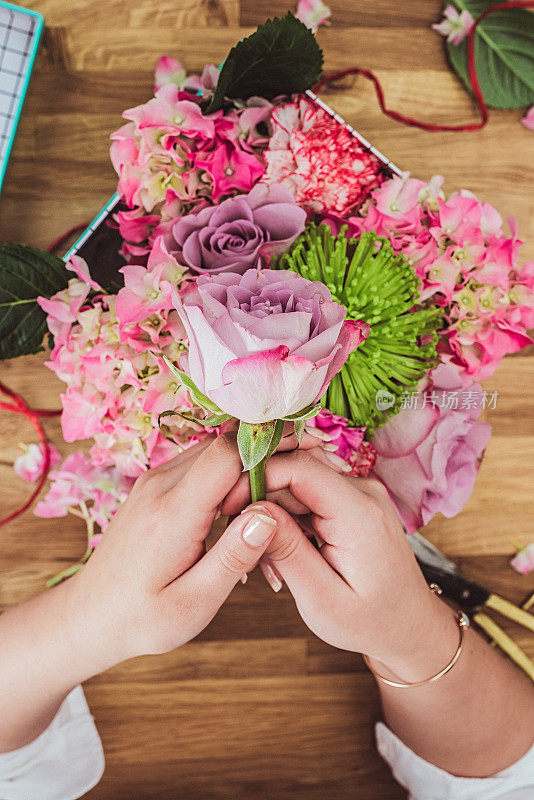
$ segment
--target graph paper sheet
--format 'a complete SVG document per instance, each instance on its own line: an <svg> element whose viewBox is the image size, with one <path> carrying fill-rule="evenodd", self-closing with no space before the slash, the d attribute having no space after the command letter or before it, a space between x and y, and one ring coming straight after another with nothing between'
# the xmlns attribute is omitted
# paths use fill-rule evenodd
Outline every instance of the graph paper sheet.
<svg viewBox="0 0 534 800"><path fill-rule="evenodd" d="M0 1L0 188L2 183L20 115L39 41L43 25L43 17L38 13Z"/></svg>

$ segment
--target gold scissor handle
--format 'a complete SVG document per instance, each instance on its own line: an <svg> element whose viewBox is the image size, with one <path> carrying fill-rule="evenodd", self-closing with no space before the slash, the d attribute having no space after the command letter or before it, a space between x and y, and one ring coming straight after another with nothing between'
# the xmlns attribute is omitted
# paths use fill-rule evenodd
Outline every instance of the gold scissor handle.
<svg viewBox="0 0 534 800"><path fill-rule="evenodd" d="M473 615L473 619L476 623L495 643L498 647L510 657L530 678L534 683L534 664L528 656L511 637L506 634L490 617L480 611Z"/></svg>
<svg viewBox="0 0 534 800"><path fill-rule="evenodd" d="M494 610L511 620L524 627L534 632L534 615L499 596L491 593L484 605Z"/></svg>

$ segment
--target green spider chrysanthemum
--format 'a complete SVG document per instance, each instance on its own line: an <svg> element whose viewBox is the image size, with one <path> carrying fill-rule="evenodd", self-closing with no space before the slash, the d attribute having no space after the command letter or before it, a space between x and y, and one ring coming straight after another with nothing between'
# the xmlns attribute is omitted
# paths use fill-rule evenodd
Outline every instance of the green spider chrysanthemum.
<svg viewBox="0 0 534 800"><path fill-rule="evenodd" d="M348 239L345 234L348 226L343 226L336 238L327 225L316 226L313 222L294 242L289 252L272 264L273 268L290 269L313 281L321 281L327 286L335 300L346 307L348 319L363 320L371 325L369 336L349 357L341 371L332 379L324 403L331 412L348 418L354 426L366 426L371 432L399 410L401 396L413 389L421 378L437 363L436 348L440 313L438 308L413 308L421 300L418 289L420 282L408 260L401 254L396 255L388 241L372 232Z"/></svg>

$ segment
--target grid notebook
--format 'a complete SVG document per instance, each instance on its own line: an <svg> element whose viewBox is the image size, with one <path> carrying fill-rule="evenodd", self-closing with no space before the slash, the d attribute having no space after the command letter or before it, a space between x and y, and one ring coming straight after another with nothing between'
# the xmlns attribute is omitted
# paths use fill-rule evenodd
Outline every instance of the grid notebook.
<svg viewBox="0 0 534 800"><path fill-rule="evenodd" d="M43 17L38 13L0 1L0 187L1 187L14 138L43 26Z"/></svg>

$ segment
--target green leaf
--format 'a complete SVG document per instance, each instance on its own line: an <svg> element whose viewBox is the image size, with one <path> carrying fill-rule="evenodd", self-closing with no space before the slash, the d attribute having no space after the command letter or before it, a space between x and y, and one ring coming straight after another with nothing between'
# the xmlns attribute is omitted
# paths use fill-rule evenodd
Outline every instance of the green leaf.
<svg viewBox="0 0 534 800"><path fill-rule="evenodd" d="M40 249L14 244L0 244L0 360L38 352L43 349L42 344L47 331L46 314L37 303L38 296L49 298L57 292L67 287L70 276L62 260Z"/></svg>
<svg viewBox="0 0 534 800"><path fill-rule="evenodd" d="M212 401L199 390L189 376L177 368L167 356L163 355L163 360L176 377L178 377L182 384L185 385L188 390L190 395L194 402L208 412L220 415L224 415L224 412Z"/></svg>
<svg viewBox="0 0 534 800"><path fill-rule="evenodd" d="M207 109L208 114L222 108L225 97L244 100L256 95L270 99L282 94L287 95L305 91L315 85L321 73L323 62L323 54L313 33L289 12L284 18L269 20L257 29L255 33L242 40L231 49L222 66L215 91Z"/></svg>
<svg viewBox="0 0 534 800"><path fill-rule="evenodd" d="M243 465L244 471L250 471L260 463L266 457L275 433L276 425L275 421L258 424L253 424L240 421L237 438L238 447Z"/></svg>
<svg viewBox="0 0 534 800"><path fill-rule="evenodd" d="M513 109L528 106L534 103L534 14L524 9L509 8L494 12L479 24L475 33L475 62L481 90L488 106L503 109ZM470 92L471 86L468 74L467 38L458 46L447 43L448 56L452 66ZM467 9L475 19L484 11L495 3L484 0L455 0L455 5L461 10Z"/></svg>

